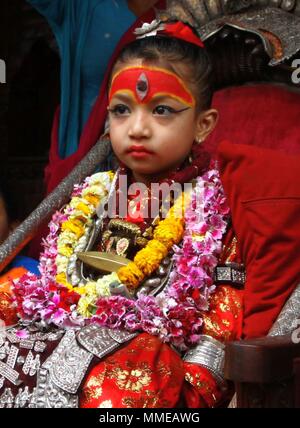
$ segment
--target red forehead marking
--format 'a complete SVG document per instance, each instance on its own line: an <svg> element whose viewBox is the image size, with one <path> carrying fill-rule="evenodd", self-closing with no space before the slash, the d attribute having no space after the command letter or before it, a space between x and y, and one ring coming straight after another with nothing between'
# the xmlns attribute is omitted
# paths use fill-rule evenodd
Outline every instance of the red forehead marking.
<svg viewBox="0 0 300 428"><path fill-rule="evenodd" d="M136 102L139 103L145 104L152 100L154 96L169 96L176 99L181 102L190 106L195 106L195 100L192 94L181 79L174 73L165 69L159 68L140 66L142 67L131 67L125 68L118 72L113 78L109 94L109 102L111 101L112 97L119 93L128 93L132 94Z"/></svg>

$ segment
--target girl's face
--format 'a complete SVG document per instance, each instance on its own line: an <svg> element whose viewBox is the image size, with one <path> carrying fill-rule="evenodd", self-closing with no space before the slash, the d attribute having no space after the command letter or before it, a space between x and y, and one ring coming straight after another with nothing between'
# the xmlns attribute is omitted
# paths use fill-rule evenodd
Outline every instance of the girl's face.
<svg viewBox="0 0 300 428"><path fill-rule="evenodd" d="M203 120L203 113L197 113L195 101L188 83L169 71L152 67L143 66L141 60L137 59L115 70L112 81L109 98L110 136L114 152L120 161L133 171L133 175L136 180L148 184L158 181L166 177L183 163L190 153L195 140L206 136L208 129L207 118Z"/></svg>

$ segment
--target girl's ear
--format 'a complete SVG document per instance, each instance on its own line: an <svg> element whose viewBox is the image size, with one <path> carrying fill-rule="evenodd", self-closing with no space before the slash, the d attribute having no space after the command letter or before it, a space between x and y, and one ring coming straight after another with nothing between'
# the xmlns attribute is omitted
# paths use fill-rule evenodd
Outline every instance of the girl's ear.
<svg viewBox="0 0 300 428"><path fill-rule="evenodd" d="M195 140L199 143L203 143L206 139L214 129L218 121L219 114L217 110L215 109L210 109L208 110L203 111L198 115L197 122L196 133Z"/></svg>

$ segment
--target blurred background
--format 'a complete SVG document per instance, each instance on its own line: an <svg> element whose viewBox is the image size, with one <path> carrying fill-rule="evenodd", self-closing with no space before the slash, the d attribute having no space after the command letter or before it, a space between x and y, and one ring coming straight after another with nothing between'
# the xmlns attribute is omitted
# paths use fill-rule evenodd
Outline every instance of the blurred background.
<svg viewBox="0 0 300 428"><path fill-rule="evenodd" d="M1 179L5 181L11 193L17 217L22 220L32 211L43 198L44 191L43 176L48 157L52 124L55 109L59 103L60 89L60 60L55 39L46 20L39 14L24 0L1 0L0 13L0 58L6 62L6 84L0 84L0 163Z"/></svg>

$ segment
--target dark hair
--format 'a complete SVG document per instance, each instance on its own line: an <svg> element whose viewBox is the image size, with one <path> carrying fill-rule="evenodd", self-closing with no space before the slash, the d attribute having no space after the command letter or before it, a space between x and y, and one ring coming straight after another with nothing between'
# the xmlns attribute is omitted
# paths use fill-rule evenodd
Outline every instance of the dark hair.
<svg viewBox="0 0 300 428"><path fill-rule="evenodd" d="M210 108L213 94L212 81L211 75L212 69L209 57L205 49L180 39L165 37L167 36L149 36L135 41L123 48L115 64L122 62L125 63L133 59L141 59L151 63L154 62L166 65L183 78L189 81L195 87L197 106L198 110L206 109ZM188 72L183 75L175 67L179 64L185 64L188 68Z"/></svg>

